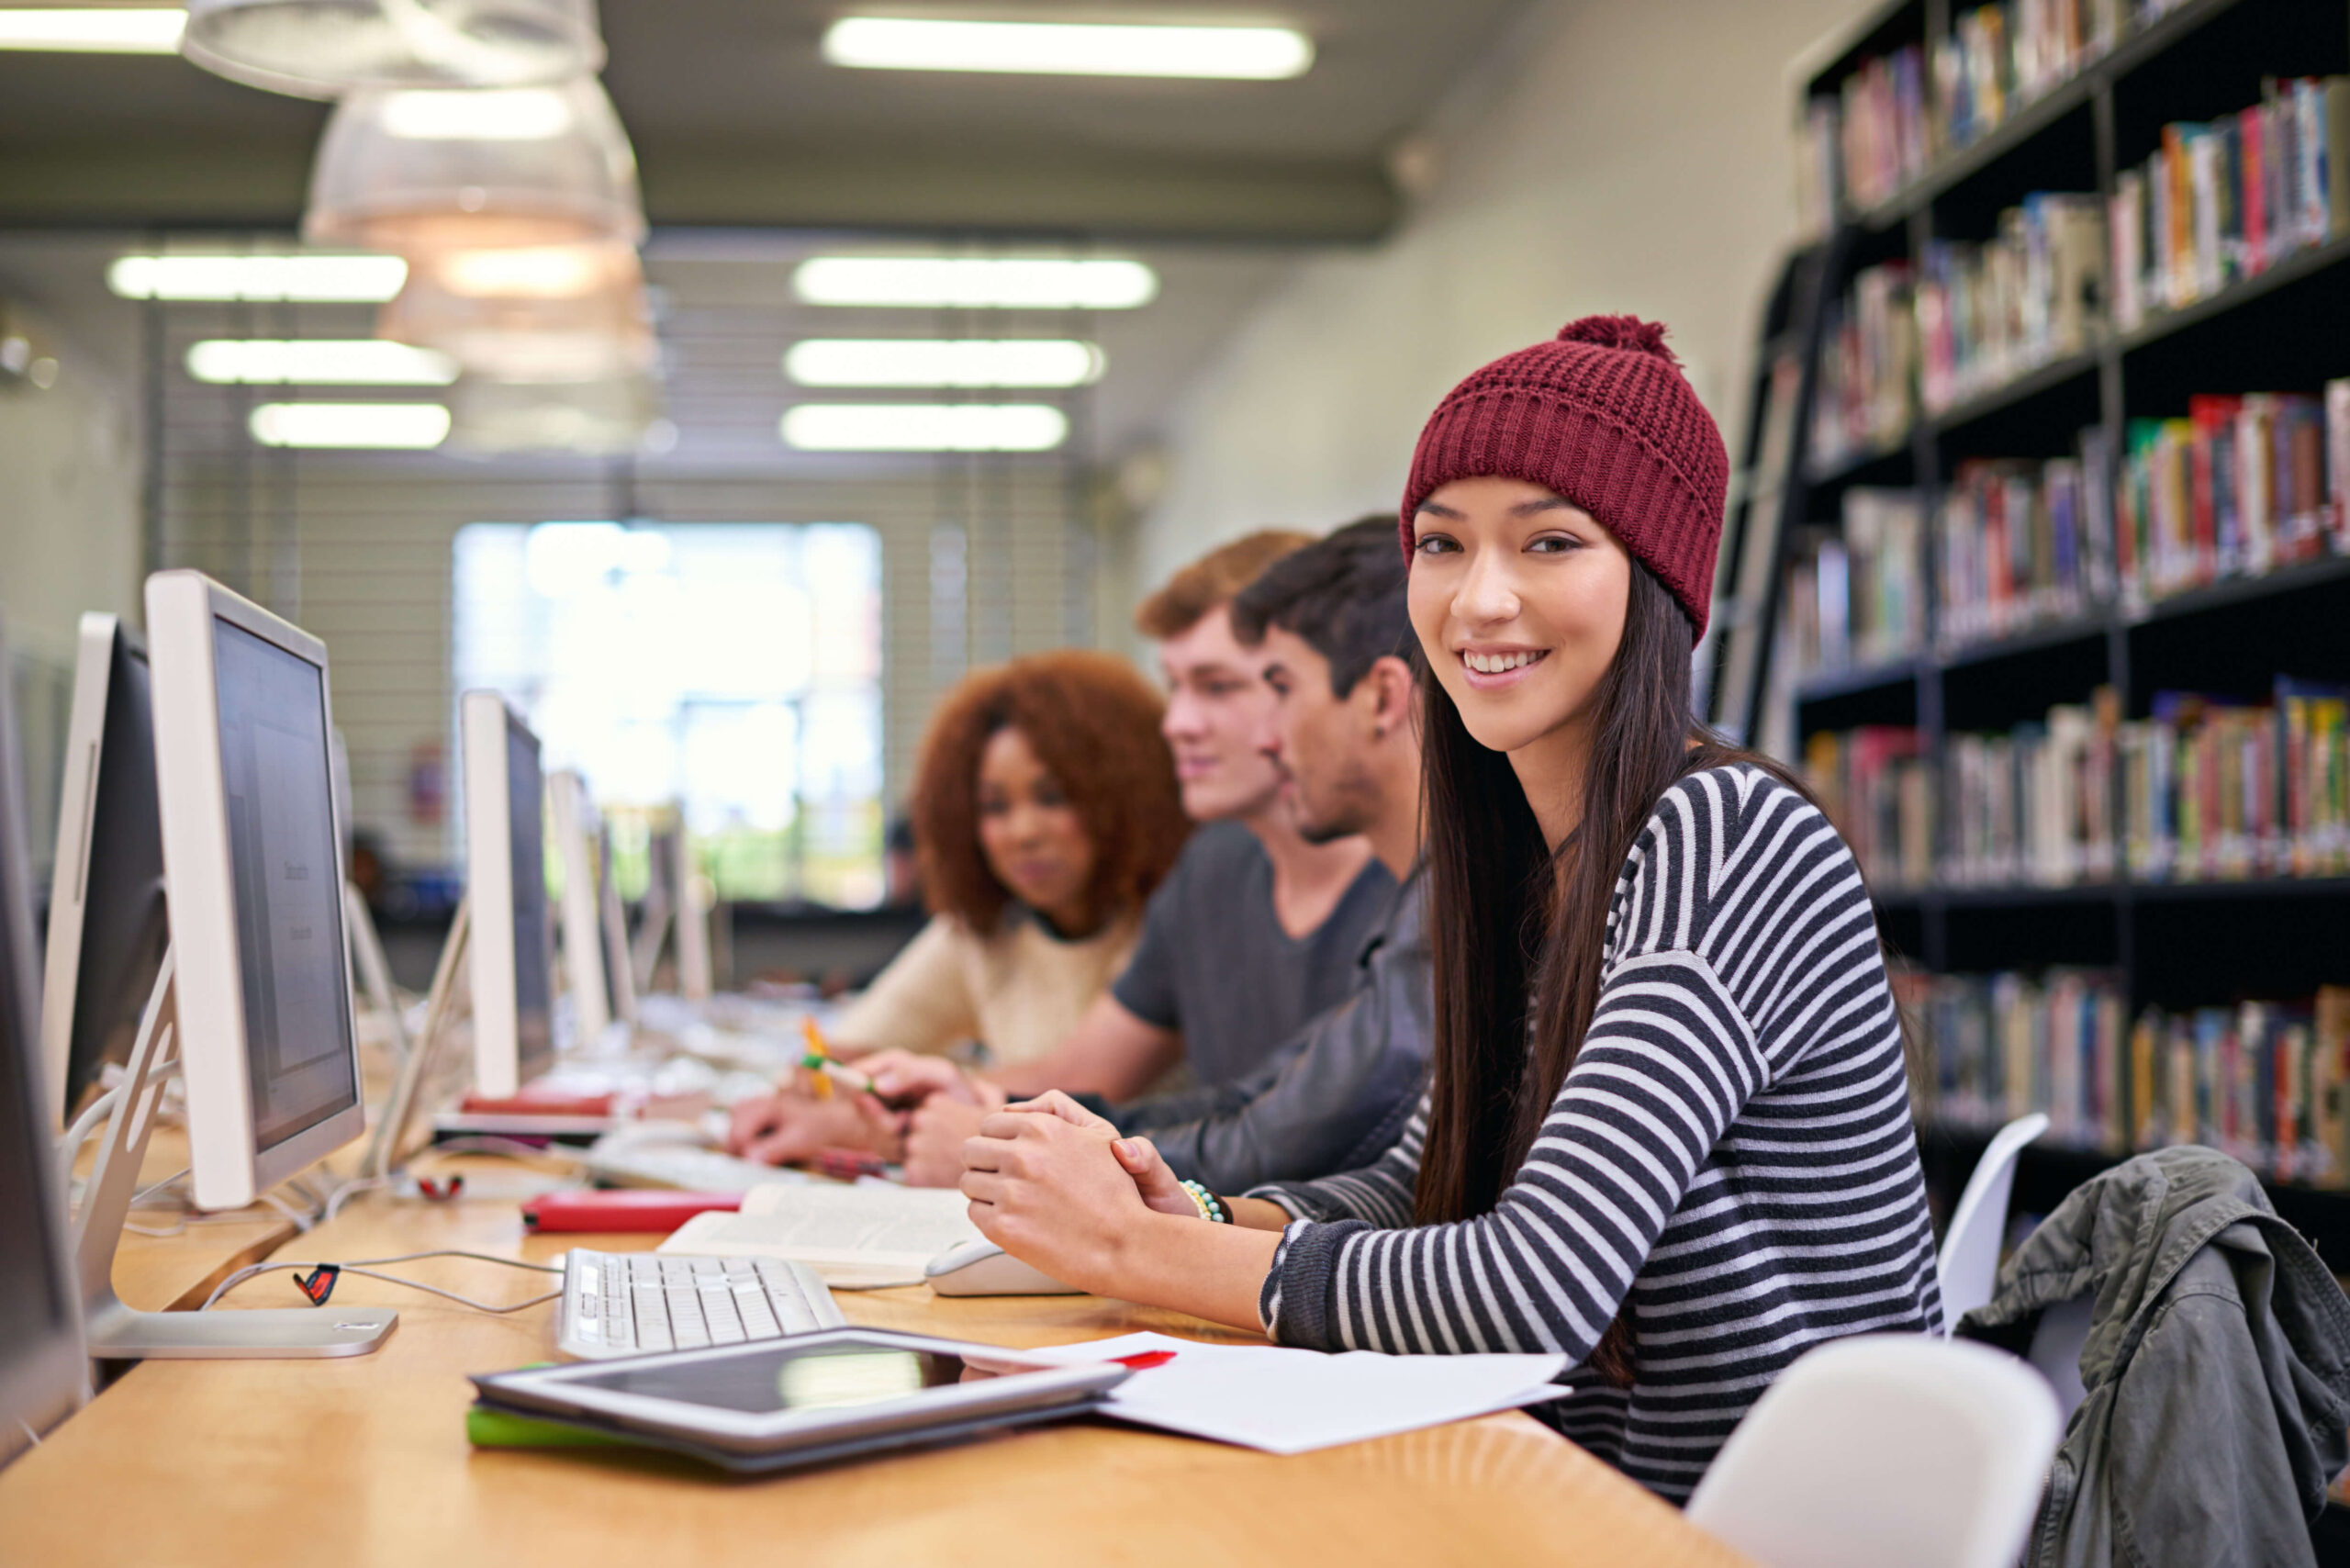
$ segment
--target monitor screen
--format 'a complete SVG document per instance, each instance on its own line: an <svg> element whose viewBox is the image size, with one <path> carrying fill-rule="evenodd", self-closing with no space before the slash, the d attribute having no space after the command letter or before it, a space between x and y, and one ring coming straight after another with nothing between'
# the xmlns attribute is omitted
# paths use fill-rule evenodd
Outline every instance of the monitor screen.
<svg viewBox="0 0 2350 1568"><path fill-rule="evenodd" d="M0 642L0 1464L72 1408L82 1378L79 1283L66 1271L65 1216L49 1164L53 1130L38 1027L32 924L13 709L9 700L7 648Z"/></svg>
<svg viewBox="0 0 2350 1568"><path fill-rule="evenodd" d="M127 1065L143 1008L169 939L148 659L119 629L113 636L96 775L73 868L84 913L74 972L65 981L73 986L70 1041L61 1102L69 1115L107 1063ZM68 859L61 855L61 890Z"/></svg>
<svg viewBox="0 0 2350 1568"><path fill-rule="evenodd" d="M63 1217L54 1211L48 1178L39 1162L54 1131L51 1120L37 1101L37 1053L27 1009L17 1001L19 987L28 988L29 976L12 973L0 977L0 1365L44 1346L64 1330L77 1305L54 1270ZM0 936L0 969L14 970L6 939ZM0 1387L12 1381L0 1372Z"/></svg>
<svg viewBox="0 0 2350 1568"><path fill-rule="evenodd" d="M509 830L514 925L514 968L519 1081L526 1081L544 1068L553 1054L552 924L544 863L543 787L538 741L509 711L506 726Z"/></svg>
<svg viewBox="0 0 2350 1568"><path fill-rule="evenodd" d="M247 1059L256 1144L265 1150L352 1106L359 1097L344 945L323 671L318 666L221 619L213 626L223 778L234 886Z"/></svg>

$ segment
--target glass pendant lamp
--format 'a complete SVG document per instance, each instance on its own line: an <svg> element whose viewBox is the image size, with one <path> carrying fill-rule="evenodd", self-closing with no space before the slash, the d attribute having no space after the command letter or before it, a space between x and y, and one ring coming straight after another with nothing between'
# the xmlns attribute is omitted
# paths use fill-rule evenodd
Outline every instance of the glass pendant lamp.
<svg viewBox="0 0 2350 1568"><path fill-rule="evenodd" d="M633 247L644 235L633 152L605 91L591 75L552 86L487 89L371 89L351 93L339 102L321 139L312 174L304 236L315 242L419 256L451 252L617 242Z"/></svg>
<svg viewBox="0 0 2350 1568"><path fill-rule="evenodd" d="M453 251L419 255L401 291L380 310L377 336L439 351L453 357L470 378L542 385L613 380L643 374L656 364L657 350L639 259L625 244L529 247L518 250Z"/></svg>
<svg viewBox="0 0 2350 1568"><path fill-rule="evenodd" d="M180 51L194 63L226 78L274 92L324 100L358 89L401 87L508 87L553 84L600 70L606 57L592 0L189 0Z"/></svg>
<svg viewBox="0 0 2350 1568"><path fill-rule="evenodd" d="M514 383L468 376L453 388L450 447L482 454L538 451L609 455L638 450L662 410L658 385L650 375L632 375L567 384Z"/></svg>

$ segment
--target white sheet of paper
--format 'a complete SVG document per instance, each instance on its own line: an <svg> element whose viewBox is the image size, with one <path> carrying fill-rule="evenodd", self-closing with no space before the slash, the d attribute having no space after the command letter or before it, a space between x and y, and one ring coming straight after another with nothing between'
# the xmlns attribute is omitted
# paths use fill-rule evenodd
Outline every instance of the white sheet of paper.
<svg viewBox="0 0 2350 1568"><path fill-rule="evenodd" d="M1270 1347L1210 1345L1141 1332L1104 1340L1006 1352L1007 1361L1071 1365L1164 1350L1175 1352L1172 1361L1136 1372L1112 1393L1102 1414L1164 1429L1288 1455L1407 1431L1560 1397L1566 1392L1550 1382L1569 1366L1562 1354L1487 1354L1448 1356L1394 1356L1361 1351L1333 1354Z"/></svg>
<svg viewBox="0 0 2350 1568"><path fill-rule="evenodd" d="M658 1252L718 1256L766 1256L804 1262L832 1285L852 1288L920 1282L928 1260L957 1243L981 1238L968 1218L968 1201L953 1189L913 1189L890 1184L809 1184L757 1186L745 1193L739 1212L696 1215L658 1246Z"/></svg>

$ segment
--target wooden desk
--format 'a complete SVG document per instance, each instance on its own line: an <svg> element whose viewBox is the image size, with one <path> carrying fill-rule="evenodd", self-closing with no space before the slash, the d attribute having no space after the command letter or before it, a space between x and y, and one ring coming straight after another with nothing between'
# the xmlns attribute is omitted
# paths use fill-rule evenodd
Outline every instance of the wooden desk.
<svg viewBox="0 0 2350 1568"><path fill-rule="evenodd" d="M398 1306L402 1323L380 1352L341 1361L144 1362L0 1476L0 1562L53 1568L449 1568L466 1563L756 1564L1039 1568L1047 1564L1731 1564L1741 1561L1618 1473L1516 1413L1285 1459L1091 1420L761 1482L723 1481L686 1463L649 1455L472 1451L463 1435L468 1373L544 1360L552 1350L552 1304L502 1318L347 1276L335 1302ZM936 1299L919 1288L839 1294L851 1321L1017 1346L1157 1329L1203 1338L1250 1338L1176 1315L1090 1298ZM548 1260L580 1238L526 1236L511 1201L427 1206L369 1194L284 1251L285 1259L352 1259L450 1246ZM488 1300L517 1301L547 1289L549 1278L453 1259L405 1266L409 1272ZM229 1299L249 1306L299 1305L285 1275L265 1275ZM639 1237L583 1238L611 1250L647 1245Z"/></svg>

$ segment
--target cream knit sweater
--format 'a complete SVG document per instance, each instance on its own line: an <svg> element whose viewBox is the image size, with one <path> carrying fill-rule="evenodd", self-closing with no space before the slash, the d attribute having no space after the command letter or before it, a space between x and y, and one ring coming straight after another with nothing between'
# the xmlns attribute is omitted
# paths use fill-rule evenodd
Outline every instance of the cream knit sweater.
<svg viewBox="0 0 2350 1568"><path fill-rule="evenodd" d="M840 1047L857 1051L894 1048L935 1054L974 1038L985 1044L996 1063L1033 1060L1061 1045L1086 1009L1126 965L1140 934L1140 914L1130 915L1081 940L1060 940L1037 918L1010 909L996 934L982 937L952 914L935 916L840 1017L832 1033Z"/></svg>

